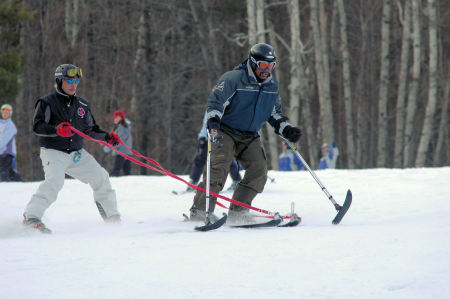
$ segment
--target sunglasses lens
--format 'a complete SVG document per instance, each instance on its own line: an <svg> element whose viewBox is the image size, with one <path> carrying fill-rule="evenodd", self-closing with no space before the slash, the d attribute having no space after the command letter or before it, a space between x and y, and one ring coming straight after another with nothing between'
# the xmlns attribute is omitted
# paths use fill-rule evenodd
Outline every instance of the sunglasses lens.
<svg viewBox="0 0 450 299"><path fill-rule="evenodd" d="M70 79L66 81L68 82L66 83L71 84L75 84L73 83L78 84L79 84L80 79L79 81L79 79L73 80L75 79Z"/></svg>

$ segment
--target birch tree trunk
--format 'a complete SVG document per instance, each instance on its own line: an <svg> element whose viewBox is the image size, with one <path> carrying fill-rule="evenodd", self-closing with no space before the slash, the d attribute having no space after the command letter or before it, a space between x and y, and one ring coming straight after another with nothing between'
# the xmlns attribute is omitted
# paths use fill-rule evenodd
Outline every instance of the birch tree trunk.
<svg viewBox="0 0 450 299"><path fill-rule="evenodd" d="M199 37L199 42L203 59L207 67L208 71L208 86L212 86L213 85L212 81L213 73L215 76L215 71L213 70L214 66L214 65L210 59L207 46L209 44L204 29L200 23L199 17L194 4L192 0L189 0L189 4L197 33ZM219 78L214 78L217 79Z"/></svg>
<svg viewBox="0 0 450 299"><path fill-rule="evenodd" d="M410 36L411 26L411 6L409 1L406 1L404 6L403 21L402 44L399 80L396 109L397 110L396 117L396 128L394 152L394 167L401 168L403 165L403 151L405 115L405 101L407 92L406 92L408 77L408 71L409 59L411 40Z"/></svg>
<svg viewBox="0 0 450 299"><path fill-rule="evenodd" d="M255 14L256 9L256 5L255 0L247 0L247 7L248 37L248 42L250 47L256 43L256 32L257 28L256 23L256 12Z"/></svg>
<svg viewBox="0 0 450 299"><path fill-rule="evenodd" d="M337 0L337 5L339 13L340 27L341 44L342 60L342 70L344 90L345 119L346 129L347 155L348 153L348 167L352 169L355 168L355 153L353 117L352 109L353 105L351 88L350 63L350 58L348 46L348 42L346 20L346 16L344 4L344 0Z"/></svg>
<svg viewBox="0 0 450 299"><path fill-rule="evenodd" d="M323 92L323 103L321 103L321 109L324 113L323 114L324 118L321 119L322 129L324 139L327 143L331 143L335 140L334 133L334 126L332 108L330 90L330 71L329 54L328 47L327 20L327 16L325 12L325 0L319 0L319 17L320 39L321 52L323 56L323 72L322 76Z"/></svg>
<svg viewBox="0 0 450 299"><path fill-rule="evenodd" d="M264 0L257 0L255 1L256 5L256 42L259 43L265 43L266 41L265 33L266 29L265 25L264 8L264 4L265 6Z"/></svg>
<svg viewBox="0 0 450 299"><path fill-rule="evenodd" d="M301 58L300 23L300 18L299 5L297 0L290 0L288 4L288 9L290 17L290 32L291 40L289 60L290 62L290 82L288 86L289 94L289 110L287 115L293 124L298 124L300 109L300 82L302 79L300 73L303 69Z"/></svg>
<svg viewBox="0 0 450 299"><path fill-rule="evenodd" d="M320 125L319 140L322 139L323 141L330 142L334 140L332 129L333 124L330 99L328 74L325 72L329 69L324 64L324 58L328 57L325 46L322 43L323 40L318 17L319 13L318 10L318 0L310 0L311 14L310 20L313 31L314 41L315 66L316 72L318 89L319 93L320 113L319 121Z"/></svg>
<svg viewBox="0 0 450 299"><path fill-rule="evenodd" d="M66 37L69 43L71 49L73 49L75 45L79 30L79 12L80 0L65 0L65 20L64 25Z"/></svg>
<svg viewBox="0 0 450 299"><path fill-rule="evenodd" d="M413 153L414 155L413 133L416 128L415 119L415 115L417 108L417 96L418 92L422 58L421 55L421 34L419 10L420 0L412 0L412 16L413 29L412 33L413 47L413 56L412 77L410 81L410 85L408 95L408 101L406 114L405 131L403 146L403 167L409 167L414 166L414 160Z"/></svg>
<svg viewBox="0 0 450 299"><path fill-rule="evenodd" d="M130 110L135 122L134 130L132 132L135 147L140 149L140 151L145 153L147 142L145 134L145 127L147 122L147 118L143 112L137 93L139 89L139 82L138 78L145 78L145 70L142 66L146 49L146 36L147 32L146 17L146 10L143 8L139 20L139 24L137 38L137 45L133 63L133 84L131 87L131 91ZM146 172L145 168L141 168L141 174L145 174Z"/></svg>
<svg viewBox="0 0 450 299"><path fill-rule="evenodd" d="M437 17L436 4L435 0L428 0L429 35L429 77L428 98L428 102L426 107L424 123L420 137L418 152L415 164L416 167L424 167L426 163L427 153L433 132L433 122L437 103L438 81L438 58Z"/></svg>
<svg viewBox="0 0 450 299"><path fill-rule="evenodd" d="M310 108L308 96L309 92L308 87L307 77L305 73L302 58L303 45L300 38L301 29L300 24L300 12L298 0L289 0L288 6L288 10L290 18L290 33L291 39L289 61L290 59L290 82L288 86L289 94L289 110L287 114L291 123L295 125L300 125L301 123L306 131L306 136L302 137L307 139L307 143L313 148L316 148L316 142L314 136L312 114ZM308 151L309 155L309 160L312 165L316 165L315 155L311 154L315 151ZM303 108L302 118L299 122L300 108L301 104Z"/></svg>
<svg viewBox="0 0 450 299"><path fill-rule="evenodd" d="M211 3L207 0L202 0L202 4L203 10L206 15L206 20L208 31L209 43L212 62L213 68L213 72L214 78L213 82L215 82L220 77L221 73L220 65L219 56L216 39L216 31L214 26L215 22L212 21L213 16L208 10L208 3Z"/></svg>
<svg viewBox="0 0 450 299"><path fill-rule="evenodd" d="M441 163L440 159L443 153L445 141L447 140L447 147L449 147L448 140L447 135L448 137L448 130L449 126L448 121L448 111L450 99L450 79L447 79L442 107L440 121L438 137L436 148L434 155L433 161L435 166L439 166L446 163Z"/></svg>
<svg viewBox="0 0 450 299"><path fill-rule="evenodd" d="M389 61L390 34L391 4L391 0L384 0L382 21L381 38L381 58L379 95L378 116L378 122L377 163L377 167L387 167L387 140L388 122L387 111L388 95L389 73L390 62Z"/></svg>

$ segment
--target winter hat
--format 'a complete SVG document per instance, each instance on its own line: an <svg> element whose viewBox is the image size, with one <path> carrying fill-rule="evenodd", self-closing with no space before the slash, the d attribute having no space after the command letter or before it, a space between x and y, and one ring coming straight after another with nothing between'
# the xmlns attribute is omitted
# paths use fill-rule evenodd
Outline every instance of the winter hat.
<svg viewBox="0 0 450 299"><path fill-rule="evenodd" d="M122 110L118 110L114 112L113 119L114 119L118 116L125 120L125 114Z"/></svg>
<svg viewBox="0 0 450 299"><path fill-rule="evenodd" d="M13 109L11 105L7 104L3 104L1 107L1 111L6 110L7 110L11 113L9 114L12 115Z"/></svg>

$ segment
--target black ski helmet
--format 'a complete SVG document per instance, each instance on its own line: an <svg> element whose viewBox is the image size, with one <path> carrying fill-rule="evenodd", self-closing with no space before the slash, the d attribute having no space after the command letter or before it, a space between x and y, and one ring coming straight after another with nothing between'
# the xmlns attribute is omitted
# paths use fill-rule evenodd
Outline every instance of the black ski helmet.
<svg viewBox="0 0 450 299"><path fill-rule="evenodd" d="M251 47L250 51L249 52L249 60L253 71L255 70L257 66L253 60L252 61L252 57L255 61L257 61L276 62L276 57L273 48L269 44L263 43L258 43Z"/></svg>
<svg viewBox="0 0 450 299"><path fill-rule="evenodd" d="M60 88L60 86L63 79L81 78L82 76L82 72L81 68L71 64L62 64L57 67L55 71L55 78L56 82Z"/></svg>

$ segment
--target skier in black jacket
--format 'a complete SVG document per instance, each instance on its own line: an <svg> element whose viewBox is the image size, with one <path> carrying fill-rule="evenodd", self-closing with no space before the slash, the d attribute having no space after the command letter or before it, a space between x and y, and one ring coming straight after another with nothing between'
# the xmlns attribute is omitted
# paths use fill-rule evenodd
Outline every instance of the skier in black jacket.
<svg viewBox="0 0 450 299"><path fill-rule="evenodd" d="M33 131L39 136L40 156L42 161L45 178L26 207L24 214L24 224L43 230L47 230L41 220L45 211L56 199L59 192L64 185L65 173L90 185L94 192L94 199L101 215L106 222L120 222L120 215L117 209L116 195L111 186L108 173L88 152L83 149L83 138L69 130L71 126L96 139L108 142L113 145L117 145L120 139L113 133L108 133L100 129L96 123L91 113L90 106L88 101L76 95L76 90L82 76L82 69L71 64L61 64L55 71L56 86L55 91L37 100L35 107L35 113L33 123Z"/></svg>

